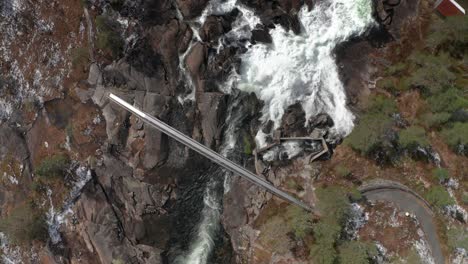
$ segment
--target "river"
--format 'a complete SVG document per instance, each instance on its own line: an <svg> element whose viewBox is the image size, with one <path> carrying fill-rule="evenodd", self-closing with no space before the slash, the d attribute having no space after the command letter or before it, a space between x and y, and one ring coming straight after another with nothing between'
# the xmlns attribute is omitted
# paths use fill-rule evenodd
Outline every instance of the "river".
<svg viewBox="0 0 468 264"><path fill-rule="evenodd" d="M333 131L337 136L345 136L350 133L353 127L354 116L346 106L346 96L339 75L334 54L335 47L353 36L362 34L374 24L372 14L373 8L371 0L329 0L320 2L310 10L304 6L300 11L301 33L297 35L278 26L270 31L273 40L271 44L242 44L248 51L241 56L242 62L240 72L232 74L230 80L219 89L226 93L232 93L234 88L246 92L254 92L264 103L261 122L265 123L271 120L275 125L272 130L279 127L282 116L289 106L299 102L303 107L308 118L323 112L330 115L336 124ZM214 246L213 238L220 228L220 218L222 214L222 197L218 188L230 189L226 173L222 173L208 182L204 194L204 205L201 219L197 226L197 231L187 252L175 261L179 263L196 264L207 263ZM199 40L198 31L208 15L223 15L236 8L241 11L231 30L220 39L219 49L223 49L223 39L237 40L250 38L251 31L260 21L253 11L234 0L211 0L200 17L191 23L194 36L191 46ZM226 122L230 126L226 129L222 151L223 155L229 157L236 145L237 138L235 128L242 120L242 113L236 112L230 108ZM181 70L186 78L191 78L181 62ZM194 100L193 92L182 100ZM181 55L182 62L187 53ZM188 84L194 83L189 79Z"/></svg>

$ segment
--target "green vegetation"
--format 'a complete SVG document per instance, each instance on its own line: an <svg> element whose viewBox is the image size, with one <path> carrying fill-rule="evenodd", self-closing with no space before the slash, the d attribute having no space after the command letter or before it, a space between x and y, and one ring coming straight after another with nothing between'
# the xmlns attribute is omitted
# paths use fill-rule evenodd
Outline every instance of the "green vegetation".
<svg viewBox="0 0 468 264"><path fill-rule="evenodd" d="M455 57L460 57L466 54L468 47L467 43L468 41L468 20L463 16L458 17L448 17L444 19L439 19L434 22L431 26L430 31L431 32L426 43L427 43L430 48L437 52L444 50L448 52Z"/></svg>
<svg viewBox="0 0 468 264"><path fill-rule="evenodd" d="M281 253L286 253L292 246L292 239L299 240L303 239L312 232L312 215L306 211L293 205L289 205L281 215L276 215L268 219L267 222L260 227L261 232L259 238L260 243L271 248L275 249L276 252ZM294 237L290 237L291 233Z"/></svg>
<svg viewBox="0 0 468 264"><path fill-rule="evenodd" d="M349 177L352 173L350 169L345 166L340 164L341 165L339 165L335 167L335 171L339 177L345 178Z"/></svg>
<svg viewBox="0 0 468 264"><path fill-rule="evenodd" d="M287 188L295 190L299 192L304 190L302 186L293 178L291 178L286 181Z"/></svg>
<svg viewBox="0 0 468 264"><path fill-rule="evenodd" d="M38 213L29 206L29 205L25 204L18 207L14 208L11 212L6 218L0 219L0 231L5 233L11 241L15 244L19 245L23 245L31 242L34 240L45 241L47 238L47 229L44 215Z"/></svg>
<svg viewBox="0 0 468 264"><path fill-rule="evenodd" d="M370 155L375 150L387 144L386 143L385 132L391 130L393 122L389 115L398 111L395 101L390 98L381 95L377 95L371 97L366 109L366 113L361 118L359 122L352 132L345 140L345 144L349 145L354 150L363 155Z"/></svg>
<svg viewBox="0 0 468 264"><path fill-rule="evenodd" d="M374 245L357 241L348 241L339 246L339 264L362 264L371 263L370 260L372 256L376 256L378 254L377 249Z"/></svg>
<svg viewBox="0 0 468 264"><path fill-rule="evenodd" d="M363 196L361 192L356 188L352 188L348 193L349 199L352 202L357 202L362 200L363 198Z"/></svg>
<svg viewBox="0 0 468 264"><path fill-rule="evenodd" d="M434 178L436 178L440 183L444 182L449 179L450 176L448 171L446 169L442 168L435 168L432 173L433 173Z"/></svg>
<svg viewBox="0 0 468 264"><path fill-rule="evenodd" d="M124 42L119 34L118 30L118 26L113 22L106 16L101 15L96 17L96 22L95 20L97 31L97 47L104 51L108 51L112 53L113 57L119 57L123 50Z"/></svg>
<svg viewBox="0 0 468 264"><path fill-rule="evenodd" d="M442 208L449 205L453 205L455 202L454 200L449 194L443 186L432 186L426 194L425 197L426 200L433 205L439 208Z"/></svg>
<svg viewBox="0 0 468 264"><path fill-rule="evenodd" d="M397 257L394 257L394 259L391 259L390 262L392 264L423 264L423 263L419 255L414 247L407 253L409 254L402 259Z"/></svg>
<svg viewBox="0 0 468 264"><path fill-rule="evenodd" d="M452 86L456 78L455 74L450 71L448 67L450 66L450 58L445 54L437 56L417 53L410 56L410 61L415 64L415 69L407 80L408 84L412 87L417 88L425 95L431 95L439 93L445 89Z"/></svg>
<svg viewBox="0 0 468 264"><path fill-rule="evenodd" d="M113 259L112 262L112 264L125 264L125 262L121 259Z"/></svg>
<svg viewBox="0 0 468 264"><path fill-rule="evenodd" d="M243 137L244 149L244 154L247 155L252 155L253 151L252 141L247 133L245 133Z"/></svg>
<svg viewBox="0 0 468 264"><path fill-rule="evenodd" d="M464 192L462 196L462 201L464 205L468 205L468 193L466 192Z"/></svg>
<svg viewBox="0 0 468 264"><path fill-rule="evenodd" d="M425 134L425 130L421 127L417 126L411 126L411 127L404 129L399 132L399 137L398 141L399 145L405 149L407 149L411 150L416 148L417 147L426 147L430 145L429 141L426 136Z"/></svg>
<svg viewBox="0 0 468 264"><path fill-rule="evenodd" d="M330 187L326 188L319 188L315 191L318 198L318 203L317 205L319 210L322 214L321 220L313 226L313 232L315 240L315 244L311 248L310 255L315 263L333 263L337 260L338 254L336 247L342 228L349 211L349 202L346 196L346 192L340 187Z"/></svg>
<svg viewBox="0 0 468 264"><path fill-rule="evenodd" d="M468 100L460 95L463 93L458 89L454 88L450 88L443 92L435 95L428 98L428 102L433 112L450 112L450 113L463 108L468 108Z"/></svg>
<svg viewBox="0 0 468 264"><path fill-rule="evenodd" d="M456 248L463 248L468 251L468 228L467 230L464 226L458 227L452 226L451 228L447 230L448 245L452 250Z"/></svg>
<svg viewBox="0 0 468 264"><path fill-rule="evenodd" d="M367 112L372 112L372 113L389 115L393 113L397 113L398 109L395 101L391 98L381 95L373 95L375 96L371 96L367 107L366 108Z"/></svg>
<svg viewBox="0 0 468 264"><path fill-rule="evenodd" d="M297 239L302 239L312 231L311 214L301 208L294 206L289 206L286 211L286 215L285 216L287 225Z"/></svg>
<svg viewBox="0 0 468 264"><path fill-rule="evenodd" d="M62 154L58 154L50 157L45 158L39 165L36 169L35 171L37 175L43 178L57 178L64 177L70 163L70 161L68 157Z"/></svg>
<svg viewBox="0 0 468 264"><path fill-rule="evenodd" d="M468 123L462 123L456 122L452 127L448 128L442 130L442 136L444 140L452 149L453 150L458 153L459 151L459 146L464 145L462 146L467 146L468 144ZM465 150L465 155L468 154L468 150Z"/></svg>
<svg viewBox="0 0 468 264"><path fill-rule="evenodd" d="M439 113L427 113L422 116L421 120L423 125L429 128L438 128L448 122L451 116L451 114L447 112L441 112Z"/></svg>
<svg viewBox="0 0 468 264"><path fill-rule="evenodd" d="M382 145L385 139L383 134L387 131L391 129L392 125L392 120L388 115L382 114L369 113L363 116L352 132L345 140L345 144L349 145L352 149L358 152L363 155L369 155L376 149Z"/></svg>
<svg viewBox="0 0 468 264"><path fill-rule="evenodd" d="M72 65L75 67L86 66L89 61L89 52L88 48L84 47L80 47L72 50L71 55L72 53Z"/></svg>

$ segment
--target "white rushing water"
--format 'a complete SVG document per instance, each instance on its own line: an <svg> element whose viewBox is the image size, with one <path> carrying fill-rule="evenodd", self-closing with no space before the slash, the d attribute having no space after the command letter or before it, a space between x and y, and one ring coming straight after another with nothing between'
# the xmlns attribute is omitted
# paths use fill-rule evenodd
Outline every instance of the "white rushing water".
<svg viewBox="0 0 468 264"><path fill-rule="evenodd" d="M346 107L346 97L343 86L340 80L337 66L333 53L335 47L352 36L362 34L373 24L371 0L332 0L320 2L309 12L306 7L301 9L299 16L302 26L300 35L296 35L291 31L287 31L279 26L270 31L273 40L273 44L258 44L249 49L242 57L242 65L237 88L247 92L253 92L265 103L262 121L273 120L276 127L280 126L281 119L287 107L298 102L302 104L308 118L322 112L328 113L335 122L334 132L340 135L346 135L352 131L354 116Z"/></svg>
<svg viewBox="0 0 468 264"><path fill-rule="evenodd" d="M182 264L203 264L207 262L214 247L214 238L220 228L220 219L222 211L222 200L223 192L219 192L220 188L224 188L224 193L228 189L227 182L230 177L230 172L221 169L211 176L205 189L203 198L204 204L201 214L201 220L197 225L196 237L191 243L189 250L186 255L180 257L174 262ZM229 106L227 120L226 124L229 124L224 133L225 139L221 148L221 155L232 159L232 153L236 146L237 124L239 124L243 118L242 111L238 109L234 110L239 102L237 99L235 103Z"/></svg>
<svg viewBox="0 0 468 264"><path fill-rule="evenodd" d="M65 202L61 210L57 211L55 209L52 202L52 190L49 189L47 192L49 198L50 206L49 212L47 214L47 219L48 231L50 239L52 244L56 244L60 242L62 238L59 230L62 224L66 223L66 217L73 213L72 207L77 199L81 194L81 192L85 185L90 181L92 177L91 172L87 167L80 166L75 170L76 179L74 179L74 183L71 191L70 191L68 199Z"/></svg>
<svg viewBox="0 0 468 264"><path fill-rule="evenodd" d="M265 103L262 121L272 120L278 128L285 108L300 101L305 109L307 118L322 112L328 113L335 122L335 134L347 135L352 130L354 117L346 107L346 98L333 53L335 47L352 36L364 33L372 23L372 0L328 0L317 5L309 12L305 6L298 15L302 24L302 33L297 35L278 26L270 31L273 40L273 44L258 44L250 47L242 57L241 74L234 73L224 86L219 89L230 94L233 85L246 92L253 92ZM177 263L198 264L206 263L214 246L214 238L220 227L222 199L216 191L220 182L214 179L209 181L204 194L204 206L201 219L197 226L197 237L192 241L188 252L176 260ZM211 0L201 16L190 23L194 35L190 47L200 40L198 30L210 14L219 15L228 13L237 7L241 12L232 26L232 30L221 37L218 52L226 39L232 41L250 38L251 30L261 22L254 12L241 4L236 0ZM241 120L240 114L233 111L233 106L230 106L226 124L230 124L225 133L225 141L222 148L222 154L227 157L236 145L236 134L235 129ZM180 56L181 62L180 67L193 92L181 102L187 99L194 100L194 85L185 67L185 59L191 48ZM225 174L224 190L229 189L228 178ZM257 135L257 139L264 140L265 135ZM292 150L297 149L291 144ZM183 19L180 13L178 19Z"/></svg>

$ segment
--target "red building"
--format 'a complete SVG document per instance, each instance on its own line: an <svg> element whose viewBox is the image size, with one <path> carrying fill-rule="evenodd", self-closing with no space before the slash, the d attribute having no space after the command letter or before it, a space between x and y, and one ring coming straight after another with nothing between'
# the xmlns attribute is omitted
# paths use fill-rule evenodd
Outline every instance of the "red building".
<svg viewBox="0 0 468 264"><path fill-rule="evenodd" d="M454 0L438 0L435 5L435 8L444 16L446 16L465 15L465 9L459 4Z"/></svg>

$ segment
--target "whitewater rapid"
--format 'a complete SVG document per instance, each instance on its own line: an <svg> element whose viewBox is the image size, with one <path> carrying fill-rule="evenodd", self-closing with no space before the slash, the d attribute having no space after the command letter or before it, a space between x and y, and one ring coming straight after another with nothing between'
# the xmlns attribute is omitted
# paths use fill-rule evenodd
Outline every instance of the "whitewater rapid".
<svg viewBox="0 0 468 264"><path fill-rule="evenodd" d="M277 128L286 109L297 102L301 103L306 113L307 119L322 112L329 114L335 122L334 133L340 136L344 136L350 133L353 127L354 116L346 107L346 96L340 78L333 52L338 45L353 36L363 34L374 22L372 15L372 0L328 0L317 4L310 12L305 6L300 10L301 34L296 35L291 31L286 31L279 25L269 31L273 40L271 44L239 44L249 49L242 57L240 73L234 72L227 82L218 88L225 93L231 93L234 86L244 92L254 92L264 103L262 122L272 120ZM213 175L213 179L209 181L204 194L204 206L201 219L197 226L196 236L192 242L188 252L176 260L176 263L193 264L206 264L214 246L213 239L220 227L220 219L222 212L222 198L216 190L221 187L218 175ZM250 39L251 32L261 21L252 11L235 0L211 0L199 18L189 22L194 33L190 48L196 41L200 41L198 31L209 15L220 15L228 13L236 8L242 11L232 26L232 30L220 38L218 50L222 49L226 40L232 43L238 40ZM222 154L227 157L237 146L235 128L242 122L241 113L232 111L232 104L225 123L229 125L225 132ZM181 69L185 76L191 79L185 69L185 59L190 50L181 55ZM224 173L224 191L229 189L229 177ZM192 92L187 98L194 101L194 84L189 80ZM256 139L263 142L266 135L260 130Z"/></svg>
<svg viewBox="0 0 468 264"><path fill-rule="evenodd" d="M241 90L248 92L254 92L265 104L263 111L262 121L273 120L277 129L281 124L281 118L288 107L298 102L302 104L307 119L322 112L330 114L335 123L334 132L342 136L349 134L353 127L354 116L346 106L346 96L339 75L338 68L333 52L338 45L353 36L363 34L374 22L372 15L372 0L332 0L320 2L309 12L305 6L299 11L299 18L302 25L300 34L296 35L291 31L287 31L280 25L270 31L273 40L272 44L258 44L251 47L242 57L242 63L237 87Z"/></svg>

